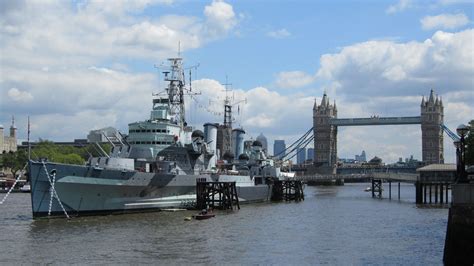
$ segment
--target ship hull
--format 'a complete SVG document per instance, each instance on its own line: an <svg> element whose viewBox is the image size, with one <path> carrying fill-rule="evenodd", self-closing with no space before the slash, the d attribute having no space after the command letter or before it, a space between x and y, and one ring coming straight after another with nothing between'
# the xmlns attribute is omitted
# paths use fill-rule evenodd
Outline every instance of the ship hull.
<svg viewBox="0 0 474 266"><path fill-rule="evenodd" d="M190 208L195 205L196 195L196 182L198 178L210 182L215 180L209 175L178 175L149 173L134 171L96 168L91 166L84 166L36 162L30 161L30 172L32 211L34 218L49 216L64 216L64 210L71 216L95 215L155 211L167 208ZM221 181L235 181L240 203L260 202L269 201L271 194L271 187L267 185L254 185L249 176L220 176ZM54 187L59 200L54 197L51 201L51 184L54 178Z"/></svg>

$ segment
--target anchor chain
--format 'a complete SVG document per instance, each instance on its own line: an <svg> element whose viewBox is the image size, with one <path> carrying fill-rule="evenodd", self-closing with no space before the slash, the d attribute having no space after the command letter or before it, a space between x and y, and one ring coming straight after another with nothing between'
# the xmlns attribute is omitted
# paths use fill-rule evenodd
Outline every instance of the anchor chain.
<svg viewBox="0 0 474 266"><path fill-rule="evenodd" d="M48 216L52 215L51 214L53 198L54 198L54 193L53 188L55 184L55 173L53 173L52 180L51 184L53 184L50 187L50 199L49 203Z"/></svg>
<svg viewBox="0 0 474 266"><path fill-rule="evenodd" d="M43 160L43 167L45 171L47 177L50 184L50 194L51 198L50 199L50 203L49 207L48 216L52 215L51 214L52 202L52 198L55 197L64 213L68 220L70 217L64 207L55 189L55 185L56 173L55 171L50 175L48 172L45 162ZM52 180L51 178L52 176Z"/></svg>
<svg viewBox="0 0 474 266"><path fill-rule="evenodd" d="M14 183L10 188L8 192L6 194L2 200L1 202L0 200L0 205L1 205L5 202L7 198L13 190L16 185L22 176L22 174L26 168L28 164L29 163L26 163L22 170L21 170L19 175L17 177Z"/></svg>

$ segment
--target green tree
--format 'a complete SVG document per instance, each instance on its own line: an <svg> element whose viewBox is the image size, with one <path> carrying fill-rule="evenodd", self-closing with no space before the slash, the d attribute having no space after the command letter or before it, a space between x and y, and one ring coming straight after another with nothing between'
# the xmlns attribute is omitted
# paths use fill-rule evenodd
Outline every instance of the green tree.
<svg viewBox="0 0 474 266"><path fill-rule="evenodd" d="M472 120L469 122L470 126L470 130L467 137L466 138L466 145L467 145L465 157L465 161L466 165L474 165L474 120Z"/></svg>
<svg viewBox="0 0 474 266"><path fill-rule="evenodd" d="M6 168L9 168L15 178L20 169L21 171L27 162L28 158L26 151L22 150L18 150L20 151L13 152L11 151L2 155L2 166Z"/></svg>
<svg viewBox="0 0 474 266"><path fill-rule="evenodd" d="M45 140L41 140L33 150L32 148L32 158L38 160L43 159L47 159L53 162L71 164L84 164L86 157L87 152L84 151L84 148L78 148L70 146L60 145L56 145L52 142Z"/></svg>
<svg viewBox="0 0 474 266"><path fill-rule="evenodd" d="M52 162L71 164L83 164L92 156L103 156L98 148L93 144L89 144L83 147L77 147L62 145L57 145L50 141L41 139L38 143L32 150L32 159L36 160L47 159ZM102 149L106 152L110 154L112 146L107 143L105 144L100 144Z"/></svg>

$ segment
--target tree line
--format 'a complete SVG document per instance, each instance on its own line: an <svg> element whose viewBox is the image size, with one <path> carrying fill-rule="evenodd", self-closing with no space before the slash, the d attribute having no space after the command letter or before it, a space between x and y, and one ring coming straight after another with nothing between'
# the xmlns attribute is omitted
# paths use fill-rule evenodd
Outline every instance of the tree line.
<svg viewBox="0 0 474 266"><path fill-rule="evenodd" d="M100 156L100 155L96 147L93 146L96 144L89 144L82 147L77 147L62 145L57 145L50 141L41 139L31 150L31 160L46 160L59 163L83 165L91 156ZM7 152L0 155L0 168L9 168L14 177L24 168L28 160L28 151L25 149L20 149L15 152ZM111 144L101 144L101 146L105 151L109 153L111 149Z"/></svg>

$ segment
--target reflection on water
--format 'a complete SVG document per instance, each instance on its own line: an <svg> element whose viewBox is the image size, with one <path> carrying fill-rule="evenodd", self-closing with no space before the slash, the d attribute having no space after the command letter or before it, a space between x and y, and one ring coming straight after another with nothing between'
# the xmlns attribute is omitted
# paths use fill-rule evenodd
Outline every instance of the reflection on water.
<svg viewBox="0 0 474 266"><path fill-rule="evenodd" d="M194 211L174 212L162 212L122 215L85 217L70 219L32 220L28 194L13 194L0 209L0 227L2 231L0 238L0 263L108 263L112 264L125 263L222 264L382 264L441 264L447 218L447 208L418 208L414 203L414 185L402 185L402 200L372 199L369 194L363 191L367 184L348 184L340 187L306 187L305 201L300 203L287 203L244 205L239 212L218 212L215 218L202 221L185 221L184 217L193 215Z"/></svg>

